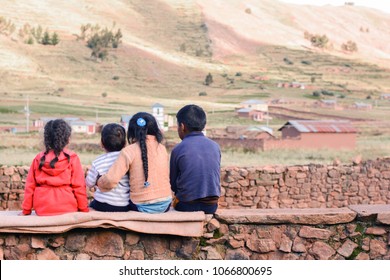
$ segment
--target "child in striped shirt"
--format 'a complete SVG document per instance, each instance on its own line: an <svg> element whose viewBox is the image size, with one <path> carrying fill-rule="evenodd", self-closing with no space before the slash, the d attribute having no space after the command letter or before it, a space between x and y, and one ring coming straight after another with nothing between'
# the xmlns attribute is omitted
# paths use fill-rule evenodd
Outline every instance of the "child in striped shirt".
<svg viewBox="0 0 390 280"><path fill-rule="evenodd" d="M126 135L125 130L120 124L111 123L104 126L101 133L101 142L103 147L107 153L101 155L94 160L91 167L87 173L86 182L87 187L91 188L95 187L98 179L107 172L119 156L120 152L126 143ZM94 195L94 199L89 206L97 211L110 212L125 212L130 210L129 194L130 190L129 183L129 176L127 172L119 181L115 188L107 192L101 192L97 187Z"/></svg>

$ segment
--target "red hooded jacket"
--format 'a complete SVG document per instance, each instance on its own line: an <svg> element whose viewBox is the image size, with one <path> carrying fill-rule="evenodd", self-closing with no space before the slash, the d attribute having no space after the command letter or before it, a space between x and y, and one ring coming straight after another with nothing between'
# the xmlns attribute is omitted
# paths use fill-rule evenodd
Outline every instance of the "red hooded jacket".
<svg viewBox="0 0 390 280"><path fill-rule="evenodd" d="M37 215L45 216L62 214L70 212L75 212L80 211L85 212L89 212L86 190L85 179L84 174L79 157L73 152L65 149L64 152L71 156L69 161L62 151L55 164L55 168L50 168L50 162L55 156L54 152L50 151L45 158L45 163L39 171L39 164L44 152L39 153L34 159L30 168L25 186L24 202L22 203L23 215L30 215L33 208Z"/></svg>

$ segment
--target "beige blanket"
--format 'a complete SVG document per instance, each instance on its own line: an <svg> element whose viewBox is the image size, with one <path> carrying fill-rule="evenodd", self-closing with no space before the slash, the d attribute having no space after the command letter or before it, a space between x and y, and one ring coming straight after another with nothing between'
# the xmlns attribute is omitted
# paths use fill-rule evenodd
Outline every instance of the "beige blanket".
<svg viewBox="0 0 390 280"><path fill-rule="evenodd" d="M79 212L53 216L37 216L34 212L29 216L19 216L20 211L0 211L0 232L17 233L62 233L77 228L117 228L132 231L151 234L163 234L183 236L199 237L203 235L203 225L206 218L204 212L180 212L173 210L166 213L156 214L151 214L135 212L104 212L92 211L88 213Z"/></svg>

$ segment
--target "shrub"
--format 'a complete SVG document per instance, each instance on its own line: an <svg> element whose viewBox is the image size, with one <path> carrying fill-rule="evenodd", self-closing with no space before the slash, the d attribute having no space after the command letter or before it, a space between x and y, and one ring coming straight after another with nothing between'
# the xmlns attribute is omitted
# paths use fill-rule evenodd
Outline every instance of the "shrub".
<svg viewBox="0 0 390 280"><path fill-rule="evenodd" d="M34 40L31 35L25 42L25 43L30 45L34 44Z"/></svg>
<svg viewBox="0 0 390 280"><path fill-rule="evenodd" d="M46 45L47 45L51 44L51 39L48 31L45 31L43 37L41 41L41 44Z"/></svg>
<svg viewBox="0 0 390 280"><path fill-rule="evenodd" d="M51 45L55 45L54 46L58 44L59 43L59 39L58 34L54 32L52 35L51 40Z"/></svg>
<svg viewBox="0 0 390 280"><path fill-rule="evenodd" d="M320 48L328 48L329 39L328 38L325 34L323 35L316 34L312 34L307 31L305 31L304 34L304 38L310 41L312 45L312 46Z"/></svg>
<svg viewBox="0 0 390 280"><path fill-rule="evenodd" d="M115 80L119 80L121 78L118 76L113 76L113 78L111 79Z"/></svg>
<svg viewBox="0 0 390 280"><path fill-rule="evenodd" d="M319 91L315 91L311 94L315 97L320 97L321 96L321 92Z"/></svg>
<svg viewBox="0 0 390 280"><path fill-rule="evenodd" d="M288 65L293 65L294 63L288 58L286 57L282 60Z"/></svg>
<svg viewBox="0 0 390 280"><path fill-rule="evenodd" d="M207 96L207 93L205 92L201 92L197 95L202 96Z"/></svg>
<svg viewBox="0 0 390 280"><path fill-rule="evenodd" d="M208 73L208 75L206 76L204 84L208 86L212 83L213 83L213 78L211 74L212 73Z"/></svg>
<svg viewBox="0 0 390 280"><path fill-rule="evenodd" d="M357 44L354 42L350 40L346 42L341 45L341 49L344 51L351 52L357 52L358 50Z"/></svg>
<svg viewBox="0 0 390 280"><path fill-rule="evenodd" d="M306 65L310 65L313 63L310 61L306 60L302 60L301 63Z"/></svg>

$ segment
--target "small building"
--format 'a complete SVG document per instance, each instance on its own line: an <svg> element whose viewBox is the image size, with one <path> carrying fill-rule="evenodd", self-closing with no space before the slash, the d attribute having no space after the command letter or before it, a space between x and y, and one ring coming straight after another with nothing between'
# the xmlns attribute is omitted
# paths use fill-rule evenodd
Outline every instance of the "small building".
<svg viewBox="0 0 390 280"><path fill-rule="evenodd" d="M282 140L296 140L290 142L289 145L293 148L307 148L311 149L322 148L328 148L343 149L341 148L351 149L355 148L357 131L350 121L338 120L290 120L279 129L282 135Z"/></svg>
<svg viewBox="0 0 390 280"><path fill-rule="evenodd" d="M72 132L77 133L91 134L95 134L96 132L96 123L91 121L87 121L79 120L78 121L74 121L70 122L70 125L72 129Z"/></svg>
<svg viewBox="0 0 390 280"><path fill-rule="evenodd" d="M372 108L372 104L365 103L359 102L355 102L352 106L353 109L360 110L371 110Z"/></svg>
<svg viewBox="0 0 390 280"><path fill-rule="evenodd" d="M165 130L164 127L164 123L165 119L164 114L164 106L158 103L155 103L152 107L152 114L155 118L161 130Z"/></svg>
<svg viewBox="0 0 390 280"><path fill-rule="evenodd" d="M255 110L266 112L268 111L268 103L264 101L255 99L251 99L240 103L240 107L243 108L245 108Z"/></svg>
<svg viewBox="0 0 390 280"><path fill-rule="evenodd" d="M380 99L385 100L390 100L390 93L383 93L382 95L381 93Z"/></svg>
<svg viewBox="0 0 390 280"><path fill-rule="evenodd" d="M44 127L49 121L57 119L62 119L70 125L72 129L72 132L77 133L93 134L97 132L97 125L95 122L89 121L85 121L77 117L66 117L62 118L54 117L42 117L39 119L33 120L33 127L37 129L43 129Z"/></svg>
<svg viewBox="0 0 390 280"><path fill-rule="evenodd" d="M265 119L266 113L267 112L252 109L248 108L242 108L236 111L239 117L248 118L255 121L262 121Z"/></svg>
<svg viewBox="0 0 390 280"><path fill-rule="evenodd" d="M315 106L323 108L327 108L336 109L337 107L337 100L335 99L330 99L326 100L322 100L315 102Z"/></svg>
<svg viewBox="0 0 390 280"><path fill-rule="evenodd" d="M121 115L120 122L121 125L127 130L129 122L132 117L132 115Z"/></svg>

